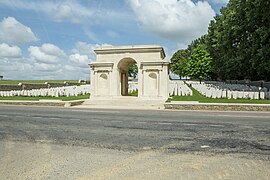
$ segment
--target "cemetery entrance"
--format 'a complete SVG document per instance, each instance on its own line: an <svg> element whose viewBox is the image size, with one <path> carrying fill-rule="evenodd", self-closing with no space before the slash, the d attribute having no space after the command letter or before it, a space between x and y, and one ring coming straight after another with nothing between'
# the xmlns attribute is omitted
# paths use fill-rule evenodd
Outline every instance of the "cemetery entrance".
<svg viewBox="0 0 270 180"><path fill-rule="evenodd" d="M141 45L137 46L112 46L100 47L95 50L96 56L96 62L90 63L91 73L91 83L92 87L90 100L100 99L101 100L112 100L126 97L128 94L128 89L129 83L128 72L130 65L136 64L138 68L137 78L138 80L136 86L138 91L138 95L137 99L146 100L160 100L165 101L168 97L168 80L169 82L168 69L169 63L165 59L165 54L163 48L158 45Z"/></svg>
<svg viewBox="0 0 270 180"><path fill-rule="evenodd" d="M128 96L129 84L128 85L129 77L129 69L133 64L137 64L135 60L131 58L125 58L121 60L120 61L118 65L118 68L120 79L121 77L120 81L120 85L121 95L124 96Z"/></svg>

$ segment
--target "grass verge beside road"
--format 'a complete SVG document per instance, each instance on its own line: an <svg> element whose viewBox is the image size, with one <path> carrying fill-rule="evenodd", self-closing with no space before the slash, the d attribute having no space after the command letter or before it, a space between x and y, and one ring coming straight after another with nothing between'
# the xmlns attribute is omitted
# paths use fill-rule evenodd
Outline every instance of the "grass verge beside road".
<svg viewBox="0 0 270 180"><path fill-rule="evenodd" d="M70 101L74 100L89 99L90 95L91 94L88 94L84 95L75 96L65 97L35 97L21 96L5 97L0 97L0 100L16 100L20 101L22 100L27 101L31 101L48 100L55 100Z"/></svg>
<svg viewBox="0 0 270 180"><path fill-rule="evenodd" d="M260 100L262 99L257 100L253 99L254 100L248 99L229 99L221 98L215 99L206 97L202 95L196 90L193 88L189 86L193 92L193 95L191 96L174 96L167 101L167 102L176 101L197 101L201 103L236 103L253 104L270 104L270 100Z"/></svg>

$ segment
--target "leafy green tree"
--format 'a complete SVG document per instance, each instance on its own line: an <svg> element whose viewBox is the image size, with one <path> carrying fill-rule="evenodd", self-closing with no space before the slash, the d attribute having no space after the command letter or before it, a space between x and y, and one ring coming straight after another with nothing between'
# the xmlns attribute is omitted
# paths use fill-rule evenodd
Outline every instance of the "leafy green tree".
<svg viewBox="0 0 270 180"><path fill-rule="evenodd" d="M196 39L192 41L190 45L189 44L187 50L189 54L190 57L192 52L192 51L199 46L202 45L204 46L206 43L207 38L207 34L202 36L201 37Z"/></svg>
<svg viewBox="0 0 270 180"><path fill-rule="evenodd" d="M133 78L134 79L135 79L138 73L138 69L137 64L133 64L129 67L128 76Z"/></svg>
<svg viewBox="0 0 270 180"><path fill-rule="evenodd" d="M187 65L189 58L189 54L187 50L180 50L175 53L174 54L171 59L171 65L170 67L172 72L178 75L179 75L179 76L181 80L181 77L187 76Z"/></svg>
<svg viewBox="0 0 270 180"><path fill-rule="evenodd" d="M192 51L190 60L188 63L188 76L194 79L199 79L201 83L201 81L202 79L209 78L212 71L212 58L211 58L209 53L205 50L206 47L202 45L200 45L197 47Z"/></svg>
<svg viewBox="0 0 270 180"><path fill-rule="evenodd" d="M215 72L220 79L240 79L263 80L270 80L270 59L269 61L270 53L270 13L269 9L270 5L270 1L260 0L230 0L227 6L221 10L220 15L217 15L214 20L210 23L206 40L207 49L213 59L213 65Z"/></svg>
<svg viewBox="0 0 270 180"><path fill-rule="evenodd" d="M270 13L269 9L270 5L270 1L260 0L246 0L244 4L246 19L246 26L245 30L247 31L246 42L247 44L244 52L249 54L250 58L252 76L256 78L255 80L263 80L270 81L270 50L269 52L270 46Z"/></svg>

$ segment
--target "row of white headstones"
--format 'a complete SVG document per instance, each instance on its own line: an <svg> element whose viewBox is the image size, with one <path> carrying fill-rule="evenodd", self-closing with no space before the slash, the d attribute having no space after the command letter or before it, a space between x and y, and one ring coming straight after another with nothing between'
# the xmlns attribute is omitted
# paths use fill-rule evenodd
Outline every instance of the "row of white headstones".
<svg viewBox="0 0 270 180"><path fill-rule="evenodd" d="M179 96L192 96L193 94L192 90L182 81L177 81L173 80L175 81L170 81L169 84L169 95L172 96L174 95Z"/></svg>
<svg viewBox="0 0 270 180"><path fill-rule="evenodd" d="M170 81L169 84L169 94L170 96L174 95L183 96L192 96L192 94L193 94L191 89L182 81ZM131 92L138 91L138 82L129 82L128 85L129 85L128 90L128 92Z"/></svg>
<svg viewBox="0 0 270 180"><path fill-rule="evenodd" d="M186 83L190 85L198 91L203 95L210 98L221 98L236 99L240 98L255 99L270 99L270 91L267 91L267 88L262 88L254 86L250 86L237 84L227 84L220 82L214 82L210 83L202 82L200 83L196 81L187 81ZM6 91L0 91L0 97L23 96L45 96L56 97L67 96L65 97L83 95L87 94L91 92L91 85L81 85L79 86L69 86L52 88L44 89L20 90ZM170 81L169 86L169 92L170 96L174 95L181 96L192 96L192 90L182 81ZM129 92L138 91L138 82L129 82Z"/></svg>
<svg viewBox="0 0 270 180"><path fill-rule="evenodd" d="M39 97L56 97L67 96L65 97L73 96L84 95L90 93L91 87L91 85L81 85L79 86L70 86L51 88L41 89L23 90L2 91L0 91L0 97L5 97L20 96Z"/></svg>
<svg viewBox="0 0 270 180"><path fill-rule="evenodd" d="M235 99L239 99L243 98L248 99L270 99L270 92L266 89L268 88L264 88L253 86L244 85L238 84L228 84L221 82L210 82L212 83L192 81L188 81L186 82L190 85L203 95L210 98L220 98Z"/></svg>
<svg viewBox="0 0 270 180"><path fill-rule="evenodd" d="M132 81L128 82L128 92L133 92L138 91L138 82L130 82Z"/></svg>

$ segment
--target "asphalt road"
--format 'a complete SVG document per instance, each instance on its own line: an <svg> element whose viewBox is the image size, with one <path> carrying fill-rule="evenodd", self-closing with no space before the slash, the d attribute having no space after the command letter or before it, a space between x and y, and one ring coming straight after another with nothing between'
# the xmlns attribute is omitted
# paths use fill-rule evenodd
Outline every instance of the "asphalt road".
<svg viewBox="0 0 270 180"><path fill-rule="evenodd" d="M212 112L178 111L159 111L115 110L100 110L65 108L35 107L7 106L0 106L0 140L6 140L29 142L40 142L78 146L91 147L101 147L129 151L137 151L150 149L157 150L162 150L173 153L190 152L232 153L240 153L252 155L261 155L269 159L270 151L270 113L257 112Z"/></svg>
<svg viewBox="0 0 270 180"><path fill-rule="evenodd" d="M14 106L0 106L0 179L63 179L67 180L80 179L84 180L93 179L129 179L185 179L266 179L270 179L270 113L242 112L213 112L179 111L155 111L121 110L102 110L67 108L33 107Z"/></svg>

